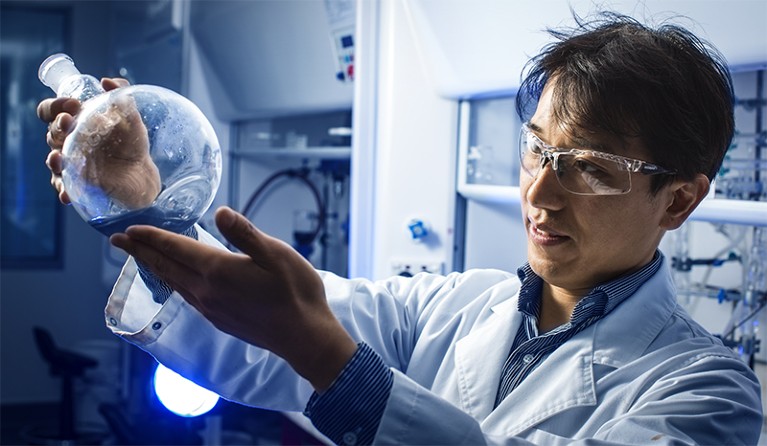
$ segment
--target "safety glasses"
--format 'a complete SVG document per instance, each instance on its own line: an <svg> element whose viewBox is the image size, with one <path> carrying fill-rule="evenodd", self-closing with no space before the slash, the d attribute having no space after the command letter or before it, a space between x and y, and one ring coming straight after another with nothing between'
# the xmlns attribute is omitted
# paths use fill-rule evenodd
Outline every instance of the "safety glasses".
<svg viewBox="0 0 767 446"><path fill-rule="evenodd" d="M527 123L521 126L519 153L522 169L534 179L546 163L550 162L560 185L569 192L580 195L618 195L628 193L631 189L631 173L639 173L645 175L674 174L674 171L644 161L592 150L564 149L548 145L532 132Z"/></svg>

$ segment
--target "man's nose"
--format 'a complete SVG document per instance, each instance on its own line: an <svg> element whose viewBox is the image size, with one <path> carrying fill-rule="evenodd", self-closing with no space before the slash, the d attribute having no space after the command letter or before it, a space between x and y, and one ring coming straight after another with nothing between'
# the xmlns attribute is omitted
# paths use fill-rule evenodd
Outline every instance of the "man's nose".
<svg viewBox="0 0 767 446"><path fill-rule="evenodd" d="M554 210L563 207L565 195L569 193L561 186L557 177L557 173L554 168L554 160L546 158L543 162L536 176L530 180L530 184L525 193L528 203L538 208L546 208Z"/></svg>

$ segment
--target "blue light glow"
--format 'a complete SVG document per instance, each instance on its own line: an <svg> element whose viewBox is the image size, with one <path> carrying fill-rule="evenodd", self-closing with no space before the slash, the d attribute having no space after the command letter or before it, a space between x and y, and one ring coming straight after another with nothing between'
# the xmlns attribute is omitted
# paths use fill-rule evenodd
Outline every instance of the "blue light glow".
<svg viewBox="0 0 767 446"><path fill-rule="evenodd" d="M180 416L187 417L194 417L205 414L215 406L219 398L217 394L201 387L160 364L158 364L153 381L155 393L162 404L170 411Z"/></svg>

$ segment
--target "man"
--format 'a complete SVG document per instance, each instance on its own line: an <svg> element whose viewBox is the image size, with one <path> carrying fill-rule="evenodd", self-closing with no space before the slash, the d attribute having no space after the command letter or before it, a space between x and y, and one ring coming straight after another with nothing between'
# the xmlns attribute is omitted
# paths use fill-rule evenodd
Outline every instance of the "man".
<svg viewBox="0 0 767 446"><path fill-rule="evenodd" d="M718 56L685 30L670 26L652 30L626 17L607 15L601 20L582 24L574 35L554 34L561 39L533 60L517 99L521 116L534 112L523 128L520 143L522 209L528 234L528 262L515 274L492 270L477 270L440 276L425 274L376 282L317 272L287 245L258 231L244 217L225 207L215 212L218 229L242 254L228 253L208 234L200 230L198 240L149 227L133 227L110 240L142 263L142 280L135 260L129 260L106 307L107 323L114 332L135 343L180 373L234 401L279 410L304 410L319 430L338 443L445 444L566 444L582 442L627 443L754 444L758 439L762 421L759 385L752 371L678 307L667 261L657 248L664 233L681 225L708 192L733 133L731 80ZM52 181L65 202L60 180L60 146L77 105L63 100L47 100L38 109L42 120L55 122L50 131ZM158 277L175 291L168 297L158 295Z"/></svg>

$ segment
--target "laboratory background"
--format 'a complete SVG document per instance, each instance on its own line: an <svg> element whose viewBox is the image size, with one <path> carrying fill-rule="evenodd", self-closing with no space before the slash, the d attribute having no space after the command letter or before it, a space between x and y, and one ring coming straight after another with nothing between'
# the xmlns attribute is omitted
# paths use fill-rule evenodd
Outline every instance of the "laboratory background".
<svg viewBox="0 0 767 446"><path fill-rule="evenodd" d="M513 106L523 64L549 40L544 28L573 24L573 12L583 16L604 7L650 22L671 19L714 43L729 61L735 88L736 134L711 193L682 228L668 234L660 247L672 263L681 304L712 333L719 335L756 371L764 389L767 384L767 166L767 0L658 1L362 0L191 0L83 1L1 0L0 5L0 190L2 194L0 233L0 405L2 444L53 444L62 429L73 430L95 444L321 444L325 441L300 414L285 414L234 405L202 392L189 411L163 394L164 377L151 357L112 335L104 325L104 305L126 257L68 206L61 205L50 185L44 124L35 115L37 103L54 95L36 76L41 62L52 53L67 53L82 73L165 87L191 99L212 123L222 151L222 178L212 206L199 223L216 236L211 210L225 204L245 214L257 227L291 244L317 267L350 277L380 278L426 272L441 274L480 267L515 271L525 260L525 234L519 209L517 142L521 124ZM194 384L173 377L183 396L196 395Z"/></svg>

